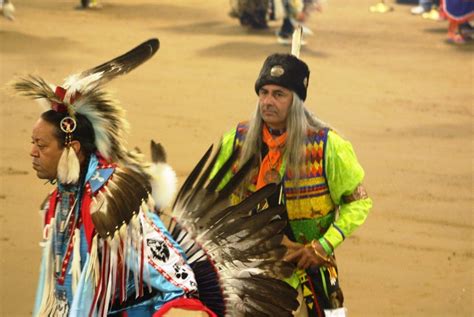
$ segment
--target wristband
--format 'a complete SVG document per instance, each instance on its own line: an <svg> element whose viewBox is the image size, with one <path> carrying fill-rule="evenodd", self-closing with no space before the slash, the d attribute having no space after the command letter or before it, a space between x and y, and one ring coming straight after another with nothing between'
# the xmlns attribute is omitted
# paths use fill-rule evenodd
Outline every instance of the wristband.
<svg viewBox="0 0 474 317"><path fill-rule="evenodd" d="M318 241L327 254L329 255L333 253L333 251L332 249L324 237L323 237L318 240Z"/></svg>
<svg viewBox="0 0 474 317"><path fill-rule="evenodd" d="M319 253L317 246L318 241L316 240L312 240L311 245L310 245L312 249L316 256L320 258L324 261L328 263L331 263L331 259L329 258L327 254L322 255L324 254Z"/></svg>

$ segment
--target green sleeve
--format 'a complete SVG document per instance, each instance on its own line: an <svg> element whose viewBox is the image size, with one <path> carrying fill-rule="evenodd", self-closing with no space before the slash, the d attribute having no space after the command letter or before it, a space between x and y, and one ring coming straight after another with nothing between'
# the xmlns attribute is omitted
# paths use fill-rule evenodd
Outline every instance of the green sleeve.
<svg viewBox="0 0 474 317"><path fill-rule="evenodd" d="M342 202L342 196L348 195L352 193L358 185L362 183L364 176L364 172L357 159L351 144L332 131L329 131L325 151L325 171L331 197L335 204L339 206L339 216L326 232L324 238L335 248L347 237L351 235L353 231L363 224L372 206L372 202L370 198L358 200L348 203Z"/></svg>
<svg viewBox="0 0 474 317"><path fill-rule="evenodd" d="M218 157L212 170L210 175L210 179L214 178L214 177L219 170L231 155L233 152L233 147L234 141L236 134L236 129L234 128L223 135L220 144L220 152L218 153ZM232 177L232 173L230 170L224 177L218 188L221 189Z"/></svg>

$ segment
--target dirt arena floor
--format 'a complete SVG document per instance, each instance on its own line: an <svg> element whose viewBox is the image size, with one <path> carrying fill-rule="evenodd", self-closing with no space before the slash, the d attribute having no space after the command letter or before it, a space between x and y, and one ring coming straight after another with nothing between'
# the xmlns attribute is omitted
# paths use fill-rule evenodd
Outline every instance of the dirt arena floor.
<svg viewBox="0 0 474 317"><path fill-rule="evenodd" d="M375 0L329 0L322 14L315 14L308 24L315 32L300 54L312 70L306 105L351 141L366 172L365 184L374 202L374 207L366 223L337 250L341 280L350 316L473 316L474 261L473 256L473 59L474 45L456 46L445 43L447 23L430 21L409 15L409 6L387 1L396 10L387 14L370 14L368 8ZM65 76L99 64L152 37L160 38L161 47L156 56L140 68L108 85L127 110L132 128L128 144L147 150L151 138L165 144L170 161L182 181L208 146L239 121L249 117L257 102L253 85L265 57L274 52L288 52L288 47L277 45L274 34L276 23L269 30L254 32L244 29L228 16L228 0L103 0L102 10L87 11L75 10L80 1L64 0L13 0L16 7L16 22L0 19L0 269L0 316L27 316L31 314L39 265L41 225L37 207L51 187L36 179L29 156L31 128L40 112L39 107L29 100L11 95L4 87L13 77L33 72L59 85Z"/></svg>

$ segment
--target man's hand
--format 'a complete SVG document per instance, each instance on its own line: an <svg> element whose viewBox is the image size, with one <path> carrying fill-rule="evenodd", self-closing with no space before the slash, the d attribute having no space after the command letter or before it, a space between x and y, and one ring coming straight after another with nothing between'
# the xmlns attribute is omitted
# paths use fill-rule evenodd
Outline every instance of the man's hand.
<svg viewBox="0 0 474 317"><path fill-rule="evenodd" d="M311 267L330 266L335 266L334 258L327 256L324 250L321 245L317 242L313 243L315 250L311 244L305 245L291 241L285 236L282 241L282 244L288 248L287 254L285 256L284 260L288 262L292 262L296 264L299 269L307 269ZM320 256L316 255L315 248L318 253Z"/></svg>

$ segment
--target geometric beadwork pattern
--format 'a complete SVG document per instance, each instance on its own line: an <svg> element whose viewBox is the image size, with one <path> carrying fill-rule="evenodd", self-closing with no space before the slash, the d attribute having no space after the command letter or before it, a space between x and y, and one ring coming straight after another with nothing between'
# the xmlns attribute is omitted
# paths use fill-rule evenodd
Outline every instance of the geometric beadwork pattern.
<svg viewBox="0 0 474 317"><path fill-rule="evenodd" d="M294 181L292 170L287 170L282 180L284 185L285 201L290 221L298 219L315 219L326 216L330 212L334 211L335 205L331 199L324 171L324 156L325 144L327 139L328 129L322 129L316 132L308 132L305 144L305 161L302 165L300 170L299 181ZM248 130L248 122L242 122L238 124L234 141L234 149L241 148ZM247 189L251 192L255 191L255 185Z"/></svg>

